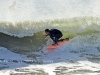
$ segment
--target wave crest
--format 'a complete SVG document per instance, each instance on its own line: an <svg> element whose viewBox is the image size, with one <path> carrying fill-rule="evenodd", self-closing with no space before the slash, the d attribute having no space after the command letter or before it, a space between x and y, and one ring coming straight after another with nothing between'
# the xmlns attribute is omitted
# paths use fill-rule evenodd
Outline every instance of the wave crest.
<svg viewBox="0 0 100 75"><path fill-rule="evenodd" d="M31 21L15 22L16 23L8 22L0 22L0 32L13 36L21 37L28 36L33 36L34 34L35 33L36 33L43 30L47 28L57 28L61 30L63 30L74 33L79 33L87 31L98 31L99 33L100 29L99 30L100 26L100 18L89 17L85 17L81 18L77 17L78 18L63 19L48 20L42 21Z"/></svg>

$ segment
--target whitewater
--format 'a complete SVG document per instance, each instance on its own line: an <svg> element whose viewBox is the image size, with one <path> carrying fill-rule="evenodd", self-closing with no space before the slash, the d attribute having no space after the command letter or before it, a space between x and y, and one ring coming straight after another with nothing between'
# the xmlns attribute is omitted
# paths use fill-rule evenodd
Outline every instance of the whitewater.
<svg viewBox="0 0 100 75"><path fill-rule="evenodd" d="M100 1L98 0L0 0L0 75L100 75L100 24ZM47 37L43 36L45 28L53 29L51 28L56 28L62 31L63 33L63 37L61 38L65 38L69 37L70 41L66 44L59 48L54 50L55 51L48 51L46 47L53 42L52 41L49 37Z"/></svg>

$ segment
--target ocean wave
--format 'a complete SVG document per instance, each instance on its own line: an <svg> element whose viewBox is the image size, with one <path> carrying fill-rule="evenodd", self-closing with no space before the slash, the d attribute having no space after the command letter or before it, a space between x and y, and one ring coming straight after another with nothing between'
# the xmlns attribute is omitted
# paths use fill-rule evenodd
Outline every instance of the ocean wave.
<svg viewBox="0 0 100 75"><path fill-rule="evenodd" d="M54 19L69 18L83 16L97 16L97 17L99 16L100 18L100 13L99 15L100 11L99 11L100 9L100 8L97 7L100 7L100 1L98 0L58 0L60 1L56 0L30 0L31 1L24 0L24 4L23 1L17 0L8 0L10 1L2 0L4 1L0 1L0 20L3 21L9 21L13 22L18 21L33 20L37 21L38 20L50 19Z"/></svg>
<svg viewBox="0 0 100 75"><path fill-rule="evenodd" d="M100 29L99 30L100 26L100 18L90 17L75 17L77 18L63 19L48 20L42 21L32 21L28 20L30 21L17 22L13 23L14 22L8 22L4 21L0 22L0 32L3 33L13 36L21 37L28 36L33 36L35 32L36 33L44 30L47 28L51 28L49 29L54 28L58 28L58 29L74 33L79 33L87 31L98 31L99 33Z"/></svg>

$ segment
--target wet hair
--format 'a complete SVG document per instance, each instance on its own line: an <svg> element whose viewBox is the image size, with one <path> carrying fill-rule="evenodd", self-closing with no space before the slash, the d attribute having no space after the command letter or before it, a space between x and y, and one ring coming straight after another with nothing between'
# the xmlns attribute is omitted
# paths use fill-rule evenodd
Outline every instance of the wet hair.
<svg viewBox="0 0 100 75"><path fill-rule="evenodd" d="M45 32L49 32L50 30L49 29L45 29Z"/></svg>

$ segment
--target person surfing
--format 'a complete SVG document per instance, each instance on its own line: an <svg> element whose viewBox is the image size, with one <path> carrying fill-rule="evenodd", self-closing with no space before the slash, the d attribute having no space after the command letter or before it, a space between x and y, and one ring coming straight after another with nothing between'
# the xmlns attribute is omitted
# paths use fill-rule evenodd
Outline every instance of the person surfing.
<svg viewBox="0 0 100 75"><path fill-rule="evenodd" d="M63 35L61 31L57 29L53 29L49 30L50 29L45 29L45 31L46 35L44 36L51 36L49 37L53 40L54 44L51 45L58 45L58 42L59 40Z"/></svg>

